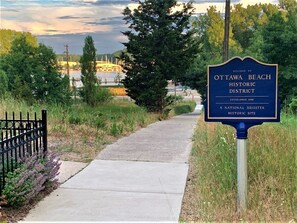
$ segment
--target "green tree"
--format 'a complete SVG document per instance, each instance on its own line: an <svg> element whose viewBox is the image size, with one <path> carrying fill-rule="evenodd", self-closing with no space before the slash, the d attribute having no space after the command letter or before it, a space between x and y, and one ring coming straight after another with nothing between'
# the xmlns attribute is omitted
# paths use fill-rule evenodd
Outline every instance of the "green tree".
<svg viewBox="0 0 297 223"><path fill-rule="evenodd" d="M229 41L229 57L240 56L252 56L261 61L268 61L265 56L264 47L266 44L263 33L263 29L272 17L276 14L280 13L283 18L284 16L284 12L279 12L277 6L270 4L248 5L245 9L240 3L231 10L231 19ZM196 33L196 37L200 43L200 52L195 59L195 61L188 70L184 78L183 83L195 89L205 98L206 94L207 74L207 65L220 63L223 43L224 22L220 12L219 13L215 7L210 7L205 15L203 15L193 21L193 27ZM269 33L264 34L269 36Z"/></svg>
<svg viewBox="0 0 297 223"><path fill-rule="evenodd" d="M8 90L8 79L7 75L4 71L0 69L0 97L4 95Z"/></svg>
<svg viewBox="0 0 297 223"><path fill-rule="evenodd" d="M127 47L127 51L122 53L120 57L123 62L123 66L126 76L123 82L127 90L128 95L135 100L136 104L142 106L146 107L149 111L160 112L166 107L167 81L172 80L176 82L180 80L185 71L191 63L193 58L197 51L196 42L192 40L193 32L190 28L189 19L193 12L192 2L178 4L176 0L148 0L146 1L137 1L138 7L132 11L127 7L124 11L124 19L129 26L129 30L123 33L128 37L128 42L123 44Z"/></svg>
<svg viewBox="0 0 297 223"><path fill-rule="evenodd" d="M297 6L297 4L296 0L279 0L280 6L283 9L288 11L292 11L296 10Z"/></svg>
<svg viewBox="0 0 297 223"><path fill-rule="evenodd" d="M282 102L288 101L288 104L292 98L297 97L297 63L296 65L297 57L297 11L296 9L290 12L289 12L287 17L284 17L281 11L271 17L267 25L263 29L263 33L262 33L264 42L263 49L263 53L268 63L275 63L279 65L279 81L280 97Z"/></svg>
<svg viewBox="0 0 297 223"><path fill-rule="evenodd" d="M38 47L34 47L29 43L27 42L25 34L15 39L12 43L11 49L7 55L2 56L0 67L7 74L8 80L8 89L16 99L23 99L32 104L35 100L45 102L51 102L66 103L70 101L69 86L69 81L67 77L62 78L55 54L52 49L42 44L38 45Z"/></svg>
<svg viewBox="0 0 297 223"><path fill-rule="evenodd" d="M38 48L36 49L36 53L35 60L37 64L33 79L34 79L33 85L32 87L34 96L36 100L51 103L69 103L70 99L70 89L69 85L70 81L68 76L62 77L60 70L60 68L58 64L56 55L52 49L48 47L43 44L39 44Z"/></svg>
<svg viewBox="0 0 297 223"><path fill-rule="evenodd" d="M262 26L266 24L270 16L278 12L277 6L270 4L263 4L249 5L245 8L240 4L236 4L231 12L231 23L232 31L234 35L234 41L238 42L244 52L250 47L253 42L255 34Z"/></svg>
<svg viewBox="0 0 297 223"><path fill-rule="evenodd" d="M81 58L80 57L81 71L81 79L83 84L82 93L83 100L89 105L94 106L96 103L96 99L98 80L96 76L96 50L94 44L94 42L91 36L87 36L85 39L85 44L83 48L83 54Z"/></svg>
<svg viewBox="0 0 297 223"><path fill-rule="evenodd" d="M11 49L12 43L15 39L21 37L19 36L24 36L26 40L31 46L36 47L38 46L37 38L30 33L28 32L18 32L14 30L4 29L0 29L0 55L4 55L9 53L10 49Z"/></svg>
<svg viewBox="0 0 297 223"><path fill-rule="evenodd" d="M8 54L4 56L3 63L1 64L2 68L6 73L8 77L8 89L12 94L16 98L21 99L25 99L26 101L31 103L33 100L33 95L31 90L32 88L34 72L36 65L34 61L34 57L36 53L36 49L32 45L28 43L25 36L21 35L20 37L14 39L10 50Z"/></svg>
<svg viewBox="0 0 297 223"><path fill-rule="evenodd" d="M192 26L196 34L196 40L199 44L199 54L194 58L194 62L192 64L187 70L182 80L183 85L186 85L198 91L204 100L206 96L207 72L207 65L221 63L222 59L222 54L224 34L224 21L220 14L215 7L212 6L208 9L206 14L201 16L194 20ZM241 48L239 44L235 41L232 32L232 26L230 29L229 41L230 47L230 57L237 55L241 52Z"/></svg>

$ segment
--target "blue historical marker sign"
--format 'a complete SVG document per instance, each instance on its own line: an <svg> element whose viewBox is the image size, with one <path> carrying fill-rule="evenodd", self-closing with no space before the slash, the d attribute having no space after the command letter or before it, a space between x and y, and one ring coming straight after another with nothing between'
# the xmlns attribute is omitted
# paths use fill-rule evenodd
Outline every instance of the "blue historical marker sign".
<svg viewBox="0 0 297 223"><path fill-rule="evenodd" d="M251 125L251 123L260 124L263 122L278 122L280 118L278 98L278 66L275 64L264 64L250 57L246 57L242 59L240 57L236 57L224 63L217 65L212 65L208 66L208 74L207 97L205 109L205 121L222 122L225 124L231 123L235 128L234 123L246 123Z"/></svg>

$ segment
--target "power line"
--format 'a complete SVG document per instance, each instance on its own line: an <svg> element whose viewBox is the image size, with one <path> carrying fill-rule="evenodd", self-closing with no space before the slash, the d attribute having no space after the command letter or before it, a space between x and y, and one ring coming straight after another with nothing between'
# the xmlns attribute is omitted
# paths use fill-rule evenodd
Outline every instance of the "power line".
<svg viewBox="0 0 297 223"><path fill-rule="evenodd" d="M66 67L68 78L69 76L69 57L68 44L65 45L66 49L66 52L65 50L66 56Z"/></svg>

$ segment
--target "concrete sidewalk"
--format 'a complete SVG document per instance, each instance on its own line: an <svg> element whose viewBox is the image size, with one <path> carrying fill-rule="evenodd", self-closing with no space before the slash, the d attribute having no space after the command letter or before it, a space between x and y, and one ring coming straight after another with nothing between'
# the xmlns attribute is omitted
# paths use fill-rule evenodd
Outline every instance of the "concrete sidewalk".
<svg viewBox="0 0 297 223"><path fill-rule="evenodd" d="M29 214L25 219L26 222L35 221L68 221L72 222L77 221L124 221L128 222L135 221L178 221L185 187L188 170L188 159L191 149L193 132L198 116L201 111L201 106L197 106L194 113L178 116L171 119L153 124L127 137L121 139L105 148L94 161L83 170L63 184L55 191L38 204Z"/></svg>

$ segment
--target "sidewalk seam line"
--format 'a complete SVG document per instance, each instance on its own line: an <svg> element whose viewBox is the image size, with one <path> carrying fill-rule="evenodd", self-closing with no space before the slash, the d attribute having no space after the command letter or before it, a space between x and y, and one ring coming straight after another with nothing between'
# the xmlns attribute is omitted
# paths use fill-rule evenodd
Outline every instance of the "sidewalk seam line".
<svg viewBox="0 0 297 223"><path fill-rule="evenodd" d="M183 195L183 192L179 193L169 192L168 193L164 192L156 192L140 191L130 191L126 190L128 191L123 190L119 191L117 190L113 190L97 189L93 189L89 188L91 189L83 188L78 188L72 187L74 188L66 187L61 187L63 186L59 187L59 188L69 190L77 190L92 191L111 192L128 193L135 193L152 194L162 194L167 195L165 194L179 195Z"/></svg>

